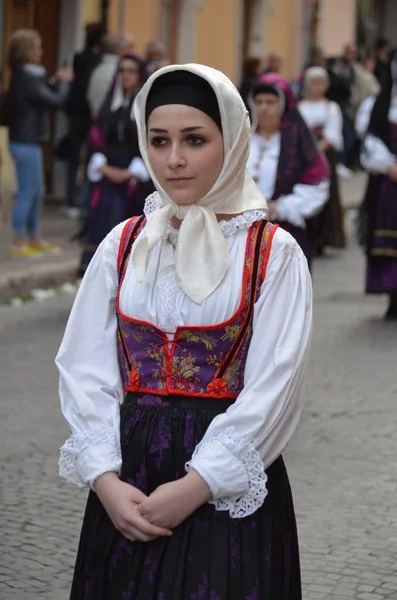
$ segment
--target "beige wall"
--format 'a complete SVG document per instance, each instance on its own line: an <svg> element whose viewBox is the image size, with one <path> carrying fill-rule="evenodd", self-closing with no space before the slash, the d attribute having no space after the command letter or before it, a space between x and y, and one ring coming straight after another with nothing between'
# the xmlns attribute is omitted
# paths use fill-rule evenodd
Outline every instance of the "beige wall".
<svg viewBox="0 0 397 600"><path fill-rule="evenodd" d="M302 33L301 28L301 0L274 0L268 4L265 27L266 33L265 37L266 55L270 53L275 52L284 58L283 75L289 78L293 77L301 65L301 46L300 42Z"/></svg>
<svg viewBox="0 0 397 600"><path fill-rule="evenodd" d="M201 4L202 8L199 8L196 15L196 31L195 60L200 63L209 65L222 71L234 81L238 76L238 69L239 65L237 37L238 25L237 21L240 14L239 8L239 0L204 0Z"/></svg>
<svg viewBox="0 0 397 600"><path fill-rule="evenodd" d="M100 0L84 0L83 5L83 24L99 21L101 16L101 9Z"/></svg>
<svg viewBox="0 0 397 600"><path fill-rule="evenodd" d="M134 35L136 43L136 48L138 52L143 52L147 43L151 40L155 38L156 21L157 11L157 0L124 0L125 11L123 22L123 31ZM113 32L118 32L120 23L119 18L120 12L121 0L114 0L110 3L109 10L109 17L108 22L109 30Z"/></svg>
<svg viewBox="0 0 397 600"><path fill-rule="evenodd" d="M319 41L326 55L332 56L341 54L342 49L345 44L355 42L356 6L356 0L322 0L321 11L321 18L319 34Z"/></svg>

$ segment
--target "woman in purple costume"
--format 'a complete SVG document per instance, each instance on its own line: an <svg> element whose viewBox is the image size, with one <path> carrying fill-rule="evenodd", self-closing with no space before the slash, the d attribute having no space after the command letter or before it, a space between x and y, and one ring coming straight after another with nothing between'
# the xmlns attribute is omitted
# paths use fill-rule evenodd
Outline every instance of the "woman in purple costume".
<svg viewBox="0 0 397 600"><path fill-rule="evenodd" d="M367 262L366 293L371 294L388 294L389 302L385 318L389 320L397 320L397 52L392 56L388 85L383 88L374 103L368 105L367 117L368 127L367 134L364 140L361 158L361 162L370 175L365 197L361 209L362 241L366 248Z"/></svg>
<svg viewBox="0 0 397 600"><path fill-rule="evenodd" d="M114 228L99 247L81 284L56 361L60 372L60 404L73 433L61 449L60 472L70 483L90 487L70 599L78 600L302 600L298 542L292 496L282 454L300 419L312 317L312 293L307 261L292 235L267 221L266 202L246 170L250 139L249 116L236 88L223 73L200 65L167 66L153 74L136 99L135 113L142 156L158 191L147 199L143 217L135 217Z"/></svg>
<svg viewBox="0 0 397 600"><path fill-rule="evenodd" d="M254 120L250 154L248 162L248 169L263 195L269 200L269 215L272 221L276 222L293 235L300 245L310 264L311 260L311 246L308 231L308 221L322 210L329 197L329 168L323 153L318 149L314 137L301 116L291 89L285 79L275 73L270 73L260 77L253 86L252 99Z"/></svg>
<svg viewBox="0 0 397 600"><path fill-rule="evenodd" d="M89 151L91 155L87 170L87 176L91 183L91 193L88 219L83 234L83 250L81 260L80 273L84 273L97 248L109 232L118 224L130 217L142 214L145 199L154 189L140 155L137 130L133 110L134 99L147 78L145 63L137 54L127 54L121 59L115 79L97 119L91 129L89 139Z"/></svg>

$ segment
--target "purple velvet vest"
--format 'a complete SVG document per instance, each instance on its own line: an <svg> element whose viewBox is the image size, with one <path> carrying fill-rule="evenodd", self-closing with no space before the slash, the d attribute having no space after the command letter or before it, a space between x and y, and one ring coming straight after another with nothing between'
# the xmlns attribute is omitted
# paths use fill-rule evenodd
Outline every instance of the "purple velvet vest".
<svg viewBox="0 0 397 600"><path fill-rule="evenodd" d="M119 359L125 392L191 396L195 397L235 399L242 390L245 364L252 333L252 325L254 306L260 294L260 289L265 277L273 237L277 227L264 221L254 222L249 231L247 237L241 302L237 312L227 321L214 326L196 327L178 327L171 340L167 334L150 323L139 321L122 314L117 296L118 339ZM118 258L119 290L123 281L134 240L145 225L144 218L134 217L127 222L121 238Z"/></svg>

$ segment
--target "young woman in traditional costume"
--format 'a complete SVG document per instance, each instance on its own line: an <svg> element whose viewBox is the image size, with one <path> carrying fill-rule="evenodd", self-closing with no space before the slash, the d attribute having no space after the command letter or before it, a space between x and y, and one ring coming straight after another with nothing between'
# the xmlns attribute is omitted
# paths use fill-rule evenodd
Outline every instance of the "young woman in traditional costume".
<svg viewBox="0 0 397 600"><path fill-rule="evenodd" d="M299 110L306 123L312 131L317 141L319 148L326 156L330 170L330 190L328 200L320 213L310 225L311 243L314 253L321 255L326 247L344 248L346 244L344 231L343 216L340 197L338 176L336 170L338 154L343 148L343 117L339 106L325 97L329 83L329 78L326 70L321 67L312 67L306 70L304 78L304 99L299 104Z"/></svg>
<svg viewBox="0 0 397 600"><path fill-rule="evenodd" d="M310 264L311 258L311 247L306 222L321 211L328 198L329 190L329 169L323 154L318 148L312 134L299 113L293 94L287 82L278 74L270 73L259 78L253 88L254 119L250 154L247 167L262 193L269 201L269 218L278 223L293 235L300 245Z"/></svg>
<svg viewBox="0 0 397 600"><path fill-rule="evenodd" d="M82 531L71 596L71 600L197 600L204 597L214 600L301 600L299 556L294 510L288 478L281 454L297 426L303 406L304 384L312 317L312 293L307 261L295 240L285 230L267 222L266 202L245 167L249 152L250 126L246 109L235 87L224 74L201 65L165 66L153 75L136 98L135 111L142 156L158 191L147 199L144 218L132 218L114 229L99 247L79 290L57 359L62 409L73 433L61 450L60 473L76 485L91 487Z"/></svg>

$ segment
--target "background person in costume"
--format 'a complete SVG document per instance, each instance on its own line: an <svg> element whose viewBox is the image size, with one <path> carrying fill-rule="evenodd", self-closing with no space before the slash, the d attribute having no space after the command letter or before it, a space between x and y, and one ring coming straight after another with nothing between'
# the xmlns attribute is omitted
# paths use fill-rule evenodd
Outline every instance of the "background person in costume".
<svg viewBox="0 0 397 600"><path fill-rule="evenodd" d="M77 560L71 600L161 599L214 598L225 600L260 598L264 600L301 600L298 541L290 487L281 454L296 427L302 410L304 382L312 319L312 291L307 262L297 243L285 230L267 222L266 202L244 167L249 153L250 128L247 112L236 88L224 74L201 64L165 67L152 76L136 98L135 111L142 155L158 191L147 199L144 218L134 218L116 227L102 243L88 269L77 296L57 360L61 378L60 392L63 411L73 433L61 450L60 473L74 484L91 486Z"/></svg>
<svg viewBox="0 0 397 600"><path fill-rule="evenodd" d="M385 318L397 321L397 53L394 53L389 70L388 84L383 87L372 108L369 102L367 115L361 115L368 124L367 134L364 140L361 161L363 166L370 174L366 193L361 210L361 220L363 235L362 241L365 246L367 254L366 293L387 294L389 297L389 303Z"/></svg>
<svg viewBox="0 0 397 600"><path fill-rule="evenodd" d="M321 211L329 196L329 169L323 154L318 148L312 134L298 111L293 94L286 81L279 75L272 73L259 77L254 86L253 91L254 122L252 132L251 148L247 168L264 196L269 202L270 218L292 234L300 245L310 264L311 258L311 250L306 221Z"/></svg>
<svg viewBox="0 0 397 600"><path fill-rule="evenodd" d="M329 198L321 212L311 223L309 227L312 247L314 255L321 255L326 247L344 248L346 243L343 222L343 215L340 198L338 177L336 171L338 153L343 147L343 118L339 106L334 102L327 100L325 95L329 84L329 79L326 70L321 67L311 67L305 71L304 86L304 99L299 104L299 109L306 123L312 131L318 143L319 149L325 153L330 169L330 191Z"/></svg>
<svg viewBox="0 0 397 600"><path fill-rule="evenodd" d="M140 156L136 126L133 110L136 95L147 78L143 61L137 55L127 55L121 59L115 81L99 116L90 133L90 150L92 154L87 170L88 179L92 182L89 214L83 240L84 248L81 263L81 273L84 273L99 244L115 226L129 217L142 214L145 197L153 190L148 173Z"/></svg>

